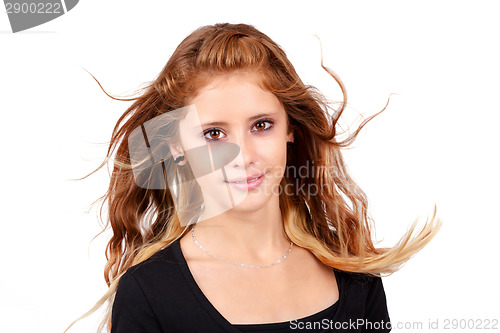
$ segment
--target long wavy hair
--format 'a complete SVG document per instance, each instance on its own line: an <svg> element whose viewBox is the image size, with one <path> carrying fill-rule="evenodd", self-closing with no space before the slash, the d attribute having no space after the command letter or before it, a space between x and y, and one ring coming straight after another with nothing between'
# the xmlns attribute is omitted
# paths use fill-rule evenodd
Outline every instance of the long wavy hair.
<svg viewBox="0 0 500 333"><path fill-rule="evenodd" d="M111 312L115 294L120 278L127 269L147 259L191 230L193 225L182 226L169 189L149 189L138 186L133 174L129 149L127 142L133 130L152 119L183 107L215 76L235 73L239 71L252 71L259 74L261 87L274 94L284 107L295 142L288 154L287 166L297 170L302 166L307 167L313 162L318 173L298 179L293 174L285 173L280 185L292 190L280 194L279 204L287 237L295 244L309 250L325 265L341 270L375 275L390 274L396 271L435 236L442 224L436 214L436 207L419 232L415 233L418 220L414 222L396 245L391 248L376 248L373 239L373 222L367 213L368 201L366 196L349 175L341 151L352 143L365 124L385 109L365 119L351 134L337 133L339 120L347 105L346 89L337 74L321 63L322 68L329 73L341 88L343 101L336 103L330 102L314 87L303 83L281 47L266 35L250 25L222 23L198 28L181 42L156 79L144 88L140 96L132 98L116 98L108 94L94 77L101 88L110 98L123 101L134 101L119 119L113 130L106 159L93 173L112 160L114 165L108 190L101 198L103 204L108 203L107 221L104 228L96 237L111 227L113 232L105 251L107 262L104 271L104 277L109 289L94 307L71 324L89 315L108 302L105 317L97 330L111 329ZM305 195L297 189L301 187L315 186L322 189L314 196ZM100 215L102 220L102 205Z"/></svg>

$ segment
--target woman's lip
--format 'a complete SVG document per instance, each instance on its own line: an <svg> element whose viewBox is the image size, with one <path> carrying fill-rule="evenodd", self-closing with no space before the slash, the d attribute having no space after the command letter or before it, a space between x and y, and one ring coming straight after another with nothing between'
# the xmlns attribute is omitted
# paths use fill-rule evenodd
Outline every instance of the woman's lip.
<svg viewBox="0 0 500 333"><path fill-rule="evenodd" d="M255 180L248 182L237 183L235 182L225 182L231 185L233 187L239 190L243 190L250 191L260 186L264 179L265 174L263 174L259 176Z"/></svg>
<svg viewBox="0 0 500 333"><path fill-rule="evenodd" d="M257 174L246 177L244 177L236 178L231 180L225 181L229 183L234 183L238 182L240 183L245 182L249 182L247 181L253 180L262 176L264 174Z"/></svg>

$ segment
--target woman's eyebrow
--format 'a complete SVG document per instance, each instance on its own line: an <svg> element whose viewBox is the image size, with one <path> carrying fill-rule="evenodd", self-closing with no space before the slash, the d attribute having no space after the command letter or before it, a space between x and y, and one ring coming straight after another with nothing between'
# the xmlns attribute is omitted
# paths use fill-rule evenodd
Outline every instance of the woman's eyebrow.
<svg viewBox="0 0 500 333"><path fill-rule="evenodd" d="M248 118L249 121L255 120L262 117L272 117L276 116L277 113L261 113ZM213 121L215 122L210 122L201 124L201 126L220 126L227 125L228 123L224 121Z"/></svg>

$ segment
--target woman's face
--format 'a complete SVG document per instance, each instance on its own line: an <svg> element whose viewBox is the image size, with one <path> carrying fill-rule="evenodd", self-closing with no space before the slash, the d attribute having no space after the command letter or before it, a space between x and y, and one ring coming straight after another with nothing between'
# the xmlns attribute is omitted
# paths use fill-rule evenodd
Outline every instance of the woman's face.
<svg viewBox="0 0 500 333"><path fill-rule="evenodd" d="M286 113L279 101L273 94L260 88L255 73L240 73L227 76L216 76L190 102L189 111L186 116L179 124L181 146L185 153L186 159L193 170L201 170L200 165L214 162L195 154L190 154L194 148L211 147L211 156L223 156L215 153L215 149L226 149L224 143L232 143L237 148L235 155L224 162L224 167L207 174L195 175L196 179L202 190L206 207L210 207L210 214L204 218L217 215L231 209L241 210L250 212L263 207L272 197L276 199L280 192L279 184L284 174L286 165L287 141L293 141L293 135L288 130ZM230 148L225 156L231 156Z"/></svg>

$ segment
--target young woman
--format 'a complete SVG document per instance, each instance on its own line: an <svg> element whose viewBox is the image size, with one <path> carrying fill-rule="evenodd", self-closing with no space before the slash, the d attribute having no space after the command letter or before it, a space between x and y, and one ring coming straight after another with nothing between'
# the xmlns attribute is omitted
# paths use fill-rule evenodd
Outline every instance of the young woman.
<svg viewBox="0 0 500 333"><path fill-rule="evenodd" d="M86 316L108 301L107 315L100 328L106 326L112 333L167 332L269 332L310 331L390 332L391 328L381 274L391 274L430 241L439 229L440 221L433 215L417 235L413 235L415 223L394 248L376 248L373 243L366 196L348 175L340 149L349 145L369 118L349 137L339 141L336 125L347 103L345 88L335 73L323 66L342 88L344 99L339 109L330 114L330 105L313 87L304 85L281 48L267 36L253 27L245 24L217 24L199 28L181 42L158 77L120 118L114 130L107 158L117 147L110 187L105 197L109 202L109 221L114 232L106 251L105 279L110 289Z"/></svg>

